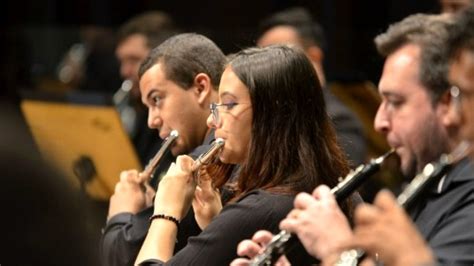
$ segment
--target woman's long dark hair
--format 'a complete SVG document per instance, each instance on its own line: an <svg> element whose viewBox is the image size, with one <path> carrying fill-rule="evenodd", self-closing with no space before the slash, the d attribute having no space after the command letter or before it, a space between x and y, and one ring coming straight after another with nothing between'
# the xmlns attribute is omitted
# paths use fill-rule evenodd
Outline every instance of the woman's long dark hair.
<svg viewBox="0 0 474 266"><path fill-rule="evenodd" d="M322 89L312 64L301 50L285 46L272 46L264 48L249 48L240 52L230 61L228 65L249 90L253 111L253 117L250 142L247 159L240 167L240 173L236 184L237 195L258 189L293 195L303 191L311 193L314 188L321 184L325 184L331 187L337 184L338 178L347 175L349 168L345 157L337 142L335 133L326 110Z"/></svg>

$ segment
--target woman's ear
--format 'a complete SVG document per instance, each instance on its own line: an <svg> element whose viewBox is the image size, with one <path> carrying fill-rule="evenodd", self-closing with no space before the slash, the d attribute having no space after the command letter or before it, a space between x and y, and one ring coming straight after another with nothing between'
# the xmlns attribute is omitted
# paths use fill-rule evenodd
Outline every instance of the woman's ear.
<svg viewBox="0 0 474 266"><path fill-rule="evenodd" d="M211 95L212 86L210 78L207 74L201 73L200 73L195 76L194 82L194 86L195 94L197 97L199 105L208 104L208 99Z"/></svg>

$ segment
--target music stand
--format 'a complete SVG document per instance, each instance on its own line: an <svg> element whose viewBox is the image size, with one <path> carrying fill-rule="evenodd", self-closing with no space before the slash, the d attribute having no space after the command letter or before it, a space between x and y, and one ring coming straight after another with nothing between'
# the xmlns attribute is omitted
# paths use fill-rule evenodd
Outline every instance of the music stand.
<svg viewBox="0 0 474 266"><path fill-rule="evenodd" d="M113 193L115 185L119 180L119 175L121 171L129 169L140 169L141 165L129 137L122 125L118 112L108 96L96 94L80 94L74 93L61 96L27 93L23 93L21 108L32 134L41 154L64 172L68 179L76 185L81 187L92 198L98 200L108 200Z"/></svg>

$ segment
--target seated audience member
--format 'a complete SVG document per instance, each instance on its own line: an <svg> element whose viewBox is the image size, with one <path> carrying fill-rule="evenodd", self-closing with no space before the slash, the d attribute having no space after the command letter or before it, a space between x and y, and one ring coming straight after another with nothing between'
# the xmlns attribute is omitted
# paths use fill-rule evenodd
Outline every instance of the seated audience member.
<svg viewBox="0 0 474 266"><path fill-rule="evenodd" d="M281 227L297 234L302 242L311 254L322 259L332 261L352 240L352 247L361 247L371 255L378 254L381 261L387 265L414 265L436 261L442 265L470 265L474 263L474 228L472 223L474 212L474 182L472 165L467 159L463 159L453 167L450 172L426 192L423 198L407 211L418 229L416 230L391 195L381 192L372 206L363 206L356 209L354 234L350 229L348 223L340 213L333 198L324 189L315 191L314 197L307 195L300 195L295 202L295 208L282 223ZM460 128L459 120L454 118L451 111L452 103L447 80L447 59L444 52L449 27L454 23L449 16L413 15L390 27L388 31L376 38L376 45L380 52L387 56L379 86L383 101L378 111L375 122L375 128L385 134L389 143L401 158L401 169L407 177L412 177L428 163L437 160L441 154L451 152L459 143ZM238 249L239 255L253 255L260 249L251 241L244 241ZM269 234L260 232L253 241L260 243L268 241ZM246 260L235 261L236 265L245 265ZM337 225L331 230L327 230L328 225ZM429 244L431 251L424 244Z"/></svg>
<svg viewBox="0 0 474 266"><path fill-rule="evenodd" d="M320 184L335 185L339 176L347 174L348 167L343 154L336 140L334 130L326 113L323 93L315 71L310 62L302 51L284 46L272 46L264 48L252 48L241 51L229 62L222 76L219 88L219 102L211 105L211 115L208 119L208 125L215 129L215 136L225 140L225 144L217 159L225 164L239 164L240 170L233 184L234 197L210 222L200 235L188 239L188 245L173 256L176 235L180 229L179 222L189 209L195 193L196 183L191 171L192 159L186 156L180 156L161 181L155 199L154 219L136 262L141 264L202 265L227 265L236 257L235 248L240 241L251 236L257 229L265 229L274 232L278 231L278 223L291 210L294 197L298 192L308 191ZM311 258L301 247L287 257L298 266L311 263ZM230 175L210 175L215 183L226 183ZM342 204L346 214L350 216L351 204L349 199Z"/></svg>

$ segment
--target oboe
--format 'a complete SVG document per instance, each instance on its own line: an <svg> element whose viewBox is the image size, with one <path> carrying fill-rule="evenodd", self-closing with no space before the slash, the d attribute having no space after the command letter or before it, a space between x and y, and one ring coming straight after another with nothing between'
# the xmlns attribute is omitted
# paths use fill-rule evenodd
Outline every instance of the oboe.
<svg viewBox="0 0 474 266"><path fill-rule="evenodd" d="M469 154L471 147L468 142L463 142L458 145L454 151L449 154L443 154L437 162L427 164L420 173L416 175L406 188L399 195L396 200L399 205L405 209L409 208L419 197L422 193L424 191L448 172L452 167L456 163L463 159ZM364 255L364 251L358 249L346 250L341 254L340 258L336 265L341 266L345 266L356 265L357 260Z"/></svg>
<svg viewBox="0 0 474 266"><path fill-rule="evenodd" d="M173 130L165 140L161 147L155 155L149 162L146 166L145 168L140 174L141 177L149 179L153 178L153 174L157 167L163 156L168 150L172 143L176 140L179 135L178 131L177 130Z"/></svg>
<svg viewBox="0 0 474 266"><path fill-rule="evenodd" d="M366 165L362 164L354 170L349 173L340 183L331 189L331 191L335 196L337 201L340 202L346 199L350 195L369 177L376 173L380 168L385 159L394 153L394 149L377 158L372 160ZM272 239L265 248L262 253L258 255L251 261L250 265L256 266L267 265L272 265L279 257L287 252L296 243L297 237L293 235L285 230L283 230L272 238Z"/></svg>

